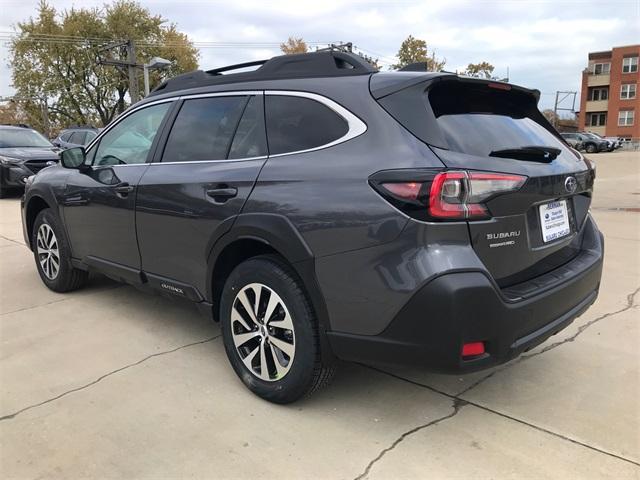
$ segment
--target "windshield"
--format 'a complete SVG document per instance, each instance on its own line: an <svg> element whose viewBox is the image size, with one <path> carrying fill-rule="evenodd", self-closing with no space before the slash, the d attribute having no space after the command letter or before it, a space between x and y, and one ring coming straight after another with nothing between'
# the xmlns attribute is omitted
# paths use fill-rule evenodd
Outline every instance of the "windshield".
<svg viewBox="0 0 640 480"><path fill-rule="evenodd" d="M25 129L10 129L0 129L0 148L35 147L54 147L44 136L33 130Z"/></svg>
<svg viewBox="0 0 640 480"><path fill-rule="evenodd" d="M517 92L491 89L484 85L463 85L451 82L436 86L431 89L428 97L438 124L450 150L478 156L488 156L497 151L521 149L525 147L548 147L562 151L568 151L564 143L543 125L539 120L540 116L534 101L530 96Z"/></svg>

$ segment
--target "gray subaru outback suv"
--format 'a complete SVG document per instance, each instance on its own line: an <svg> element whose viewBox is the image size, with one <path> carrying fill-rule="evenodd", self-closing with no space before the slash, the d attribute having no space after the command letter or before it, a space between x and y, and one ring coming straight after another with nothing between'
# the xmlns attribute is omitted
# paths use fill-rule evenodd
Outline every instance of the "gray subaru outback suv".
<svg viewBox="0 0 640 480"><path fill-rule="evenodd" d="M596 300L601 276L604 241L589 212L595 172L583 156L569 147L536 108L539 92L506 83L462 77L451 73L378 72L357 55L336 51L322 51L191 73L166 81L141 102L131 107L86 147L63 151L61 165L43 170L29 181L22 205L24 233L43 283L54 291L65 292L81 287L92 269L136 286L189 300L220 323L226 351L233 370L251 391L272 402L289 403L329 382L338 359L358 362L408 364L451 373L468 372L500 364L535 346L567 326ZM250 66L259 67L253 71L235 71Z"/></svg>

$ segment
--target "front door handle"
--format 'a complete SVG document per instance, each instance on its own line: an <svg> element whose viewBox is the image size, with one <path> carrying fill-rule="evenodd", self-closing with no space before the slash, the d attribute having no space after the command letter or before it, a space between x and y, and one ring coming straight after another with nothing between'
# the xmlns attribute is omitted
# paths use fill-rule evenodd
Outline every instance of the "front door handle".
<svg viewBox="0 0 640 480"><path fill-rule="evenodd" d="M236 197L238 192L236 187L225 187L221 188L210 189L206 191L207 196L211 198L216 202L223 203L232 198Z"/></svg>
<svg viewBox="0 0 640 480"><path fill-rule="evenodd" d="M131 185L125 182L124 182L113 187L115 192L120 196L126 196L134 190L134 186Z"/></svg>

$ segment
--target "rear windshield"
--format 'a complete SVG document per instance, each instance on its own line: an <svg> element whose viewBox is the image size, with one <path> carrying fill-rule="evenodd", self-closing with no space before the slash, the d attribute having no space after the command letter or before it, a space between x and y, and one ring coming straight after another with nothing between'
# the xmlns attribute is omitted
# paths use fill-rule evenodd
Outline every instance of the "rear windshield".
<svg viewBox="0 0 640 480"><path fill-rule="evenodd" d="M540 116L533 98L522 92L501 90L489 87L485 84L473 85L450 82L444 82L429 89L428 98L437 122L450 150L478 156L489 156L492 152L508 149L516 149L528 146L538 146L553 147L565 150L565 146L561 141L534 118Z"/></svg>
<svg viewBox="0 0 640 480"><path fill-rule="evenodd" d="M0 129L0 148L34 147L52 147L52 144L44 137L36 131L25 129L10 129Z"/></svg>

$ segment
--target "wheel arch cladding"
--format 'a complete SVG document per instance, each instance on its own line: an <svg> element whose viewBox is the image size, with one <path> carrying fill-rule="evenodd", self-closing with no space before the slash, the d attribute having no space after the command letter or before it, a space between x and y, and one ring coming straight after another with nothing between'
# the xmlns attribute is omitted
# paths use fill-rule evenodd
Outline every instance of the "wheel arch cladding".
<svg viewBox="0 0 640 480"><path fill-rule="evenodd" d="M47 201L42 197L38 195L33 195L29 200L27 204L26 210L26 214L27 230L29 242L29 247L33 250L32 240L33 232L33 228L35 220L38 214L43 210L51 207Z"/></svg>
<svg viewBox="0 0 640 480"><path fill-rule="evenodd" d="M214 318L218 320L219 299L226 279L235 266L251 257L264 254L275 254L290 265L298 276L315 312L319 326L323 358L328 361L333 358L330 354L330 348L324 333L331 328L324 298L315 274L315 259L312 252L300 234L285 216L274 214L240 214L232 229L216 242L209 257L209 272L207 280L207 291L213 304Z"/></svg>

